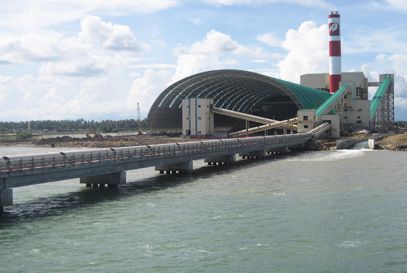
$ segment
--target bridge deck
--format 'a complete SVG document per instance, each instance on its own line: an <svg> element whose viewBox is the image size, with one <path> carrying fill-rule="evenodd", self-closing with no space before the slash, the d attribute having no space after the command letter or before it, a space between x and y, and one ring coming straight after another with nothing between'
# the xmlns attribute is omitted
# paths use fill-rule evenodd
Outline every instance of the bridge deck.
<svg viewBox="0 0 407 273"><path fill-rule="evenodd" d="M238 154L262 151L264 152L275 151L304 144L308 141L329 129L330 125L326 123L307 133L258 137L210 140L146 146L139 146L110 149L101 149L85 151L52 153L20 156L6 156L0 159L0 192L4 192L12 188L75 178L91 177L119 173L124 171L146 167L172 165L200 159L223 157ZM0 208L4 205L0 197Z"/></svg>

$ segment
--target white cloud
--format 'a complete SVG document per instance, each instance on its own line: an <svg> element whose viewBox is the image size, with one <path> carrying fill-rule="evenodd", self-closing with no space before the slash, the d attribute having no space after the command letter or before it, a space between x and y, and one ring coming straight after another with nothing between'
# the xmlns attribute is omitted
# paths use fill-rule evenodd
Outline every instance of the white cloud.
<svg viewBox="0 0 407 273"><path fill-rule="evenodd" d="M393 7L397 9L400 9L407 10L407 1L403 0L387 0L385 1Z"/></svg>
<svg viewBox="0 0 407 273"><path fill-rule="evenodd" d="M293 4L302 6L322 8L323 9L333 9L334 7L332 4L326 1L322 0L205 0L203 1L210 4L230 6L231 5L256 5L279 4Z"/></svg>
<svg viewBox="0 0 407 273"><path fill-rule="evenodd" d="M89 77L97 75L106 72L107 66L102 63L98 63L98 59L97 58L93 60L85 60L81 61L79 60L59 62L49 62L43 65L40 69L39 73L41 74L56 75L60 75L80 77Z"/></svg>
<svg viewBox="0 0 407 273"><path fill-rule="evenodd" d="M274 34L269 33L266 33L259 35L255 38L259 41L271 47L280 47L281 45L281 40L280 40L273 35Z"/></svg>
<svg viewBox="0 0 407 273"><path fill-rule="evenodd" d="M88 60L97 55L96 59L109 58L118 54L127 55L136 54L149 47L145 44L136 39L135 35L128 26L120 25L102 21L99 17L91 16L85 16L81 21L81 29L78 35L70 36L65 36L56 32L32 32L20 35L6 34L0 34L0 62L6 63L21 64L33 62L43 62L48 61L45 71L49 72L56 71L60 68L72 75L83 72L86 74L91 71L95 72L100 70L100 65L94 65L101 61Z"/></svg>
<svg viewBox="0 0 407 273"><path fill-rule="evenodd" d="M139 101L143 117L146 116L151 106L160 93L168 86L172 79L173 75L173 70L157 69L147 69L142 76L134 80L130 90L128 98L126 104L128 108L135 108Z"/></svg>
<svg viewBox="0 0 407 273"><path fill-rule="evenodd" d="M231 36L215 30L211 30L206 34L205 38L201 41L196 42L190 46L186 48L180 47L177 48L177 51L181 53L183 52L187 52L191 54L211 54L231 52L235 52L244 48L231 38Z"/></svg>
<svg viewBox="0 0 407 273"><path fill-rule="evenodd" d="M128 26L122 25L114 24L107 22L102 21L99 17L93 16L85 16L81 21L81 31L79 34L79 39L88 44L91 44L96 47L101 47L114 50L133 50L137 51L147 47L139 42L132 31Z"/></svg>
<svg viewBox="0 0 407 273"><path fill-rule="evenodd" d="M4 63L22 63L58 59L61 53L60 45L63 38L61 34L53 32L49 32L45 33L29 33L21 35L5 34L0 34L0 61Z"/></svg>
<svg viewBox="0 0 407 273"><path fill-rule="evenodd" d="M76 0L20 0L18 1L8 1L0 6L0 27L4 29L19 30L29 31L67 22L71 22L79 20L88 14L93 14L113 16L133 15L143 13L150 13L174 7L179 4L179 0L117 0L113 1L107 0L94 0L90 1Z"/></svg>
<svg viewBox="0 0 407 273"><path fill-rule="evenodd" d="M175 49L175 54L177 57L177 68L173 80L179 80L187 76L206 70L225 68L236 62L234 56L224 57L224 55L231 54L237 54L246 50L245 48L233 40L231 36L214 30L210 30L202 41L198 41L189 46L180 46Z"/></svg>
<svg viewBox="0 0 407 273"><path fill-rule="evenodd" d="M178 80L190 75L207 70L231 68L235 67L240 58L247 58L257 60L275 59L280 58L279 54L265 52L260 47L249 47L242 45L236 41L229 35L215 30L210 30L205 36L203 40L194 43L188 46L178 46L174 52L177 57L177 66L174 80Z"/></svg>
<svg viewBox="0 0 407 273"><path fill-rule="evenodd" d="M0 58L3 62L12 63L10 67L21 69L23 75L10 77L0 76L0 108L4 110L1 119L5 120L10 119L14 120L76 118L80 117L95 118L102 116L122 116L135 115L136 109L128 104L129 97L135 97L131 94L131 87L134 79L131 75L137 70L131 67L136 64L140 65L140 53L146 48L145 44L135 38L134 32L127 26L114 24L102 21L99 17L87 16L80 23L81 28L77 35L65 36L59 33L49 32L31 33L20 35L11 35L3 34L4 39L0 40ZM26 68L33 65L40 67L37 74L30 74L25 72Z"/></svg>
<svg viewBox="0 0 407 273"><path fill-rule="evenodd" d="M324 72L328 71L328 29L326 24L317 26L315 22L307 21L302 23L297 30L293 29L288 30L284 40L281 45L287 52L286 56L278 64L279 72L279 76L283 79L299 83L300 75L308 73Z"/></svg>
<svg viewBox="0 0 407 273"><path fill-rule="evenodd" d="M362 29L351 34L351 38L343 44L343 54L354 54L356 55L370 53L387 53L402 52L407 53L407 49L405 45L407 41L404 33L402 29L377 29L373 31L366 29ZM370 35L366 35L367 32Z"/></svg>
<svg viewBox="0 0 407 273"><path fill-rule="evenodd" d="M407 66L405 62L407 58L407 54L395 54L389 55L379 54L373 62L366 64L362 66L362 70L368 78L372 81L379 81L379 74L390 73L395 75L395 84L394 88L395 94L395 106L401 108L407 109ZM369 95L373 97L373 93ZM384 71L383 68L387 68Z"/></svg>
<svg viewBox="0 0 407 273"><path fill-rule="evenodd" d="M135 107L129 107L126 103L131 85L131 79L124 75L123 70L115 74L110 74L106 76L86 78L72 78L63 76L55 75L50 76L46 75L24 75L20 77L11 78L4 82L0 80L0 92L2 99L0 99L0 108L4 110L1 119L6 120L56 119L92 118L97 119L108 116L135 117L136 111Z"/></svg>

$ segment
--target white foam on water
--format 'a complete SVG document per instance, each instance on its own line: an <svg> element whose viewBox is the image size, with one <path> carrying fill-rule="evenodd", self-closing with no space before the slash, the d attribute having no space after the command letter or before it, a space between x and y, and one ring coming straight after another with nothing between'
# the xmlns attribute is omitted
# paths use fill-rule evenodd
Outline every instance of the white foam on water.
<svg viewBox="0 0 407 273"><path fill-rule="evenodd" d="M273 192L272 194L275 196L284 196L287 194L284 192Z"/></svg>
<svg viewBox="0 0 407 273"><path fill-rule="evenodd" d="M334 161L346 159L350 158L361 157L363 156L365 152L370 151L369 149L362 149L360 150L338 150L330 151L312 152L303 154L290 158L286 159L289 161L313 161L311 162L320 161Z"/></svg>
<svg viewBox="0 0 407 273"><path fill-rule="evenodd" d="M360 247L362 244L362 242L358 241L345 241L338 245L339 247L348 248L353 248Z"/></svg>
<svg viewBox="0 0 407 273"><path fill-rule="evenodd" d="M255 245L258 247L267 247L270 245L266 244L258 243Z"/></svg>

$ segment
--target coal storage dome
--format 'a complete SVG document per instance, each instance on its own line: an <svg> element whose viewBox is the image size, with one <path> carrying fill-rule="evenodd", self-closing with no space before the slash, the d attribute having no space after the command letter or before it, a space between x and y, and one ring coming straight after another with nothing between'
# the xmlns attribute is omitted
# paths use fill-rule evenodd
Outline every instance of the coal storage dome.
<svg viewBox="0 0 407 273"><path fill-rule="evenodd" d="M252 72L240 70L214 70L193 75L183 79L173 84L164 90L158 97L153 104L148 114L147 121L149 128L154 130L172 130L181 129L182 125L182 100L186 98L210 98L214 100L214 106L217 107L274 119L281 120L287 119L296 116L298 109L316 109L331 95L327 92ZM236 129L243 128L245 122L232 118L215 115L215 128L232 128Z"/></svg>

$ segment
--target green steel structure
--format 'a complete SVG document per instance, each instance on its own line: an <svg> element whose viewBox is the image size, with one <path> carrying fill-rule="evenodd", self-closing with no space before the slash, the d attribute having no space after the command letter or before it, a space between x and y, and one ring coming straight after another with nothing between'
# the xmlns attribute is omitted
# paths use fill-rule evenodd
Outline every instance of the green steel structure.
<svg viewBox="0 0 407 273"><path fill-rule="evenodd" d="M213 98L215 107L281 120L295 117L298 109L316 109L330 97L329 93L290 82L252 72L239 70L214 70L193 75L183 79L171 85L160 94L151 107L147 120L150 128L155 129L180 129L182 125L182 115L181 104L183 99L190 98ZM241 120L237 120L227 117L215 116L215 126L218 127L226 126L231 127L240 127L244 125Z"/></svg>
<svg viewBox="0 0 407 273"><path fill-rule="evenodd" d="M387 77L385 77L378 88L374 96L371 101L370 108L370 113L369 117L372 122L375 118L377 111L383 100L385 94L389 87L391 83L391 79Z"/></svg>
<svg viewBox="0 0 407 273"><path fill-rule="evenodd" d="M321 105L316 109L316 116L322 116L320 115L328 114L338 103L345 95L349 90L349 85L347 84L342 84L340 88L333 94Z"/></svg>

